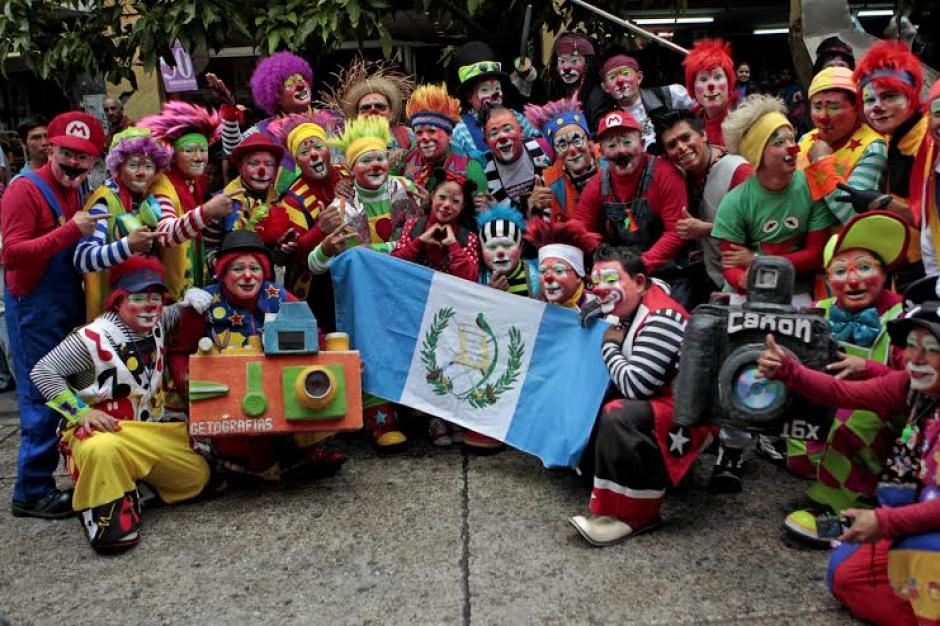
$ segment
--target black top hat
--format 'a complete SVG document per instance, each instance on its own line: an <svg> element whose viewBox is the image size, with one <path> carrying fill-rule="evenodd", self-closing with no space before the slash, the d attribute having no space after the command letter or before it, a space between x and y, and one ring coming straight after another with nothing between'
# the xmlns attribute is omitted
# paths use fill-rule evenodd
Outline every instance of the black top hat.
<svg viewBox="0 0 940 626"><path fill-rule="evenodd" d="M255 231L235 230L227 234L224 238L218 253L219 258L232 252L257 252L265 255L269 262L272 260L271 251L264 245L260 236Z"/></svg>
<svg viewBox="0 0 940 626"><path fill-rule="evenodd" d="M501 82L508 78L508 74L502 71L502 66L492 48L487 44L481 41L469 41L455 51L452 62L457 71L459 82L459 91L462 93L480 80L490 78L499 78Z"/></svg>
<svg viewBox="0 0 940 626"><path fill-rule="evenodd" d="M906 346L907 336L913 328L922 328L930 332L940 342L940 302L933 300L916 306L905 314L904 318L888 321L887 328L892 344L901 347Z"/></svg>

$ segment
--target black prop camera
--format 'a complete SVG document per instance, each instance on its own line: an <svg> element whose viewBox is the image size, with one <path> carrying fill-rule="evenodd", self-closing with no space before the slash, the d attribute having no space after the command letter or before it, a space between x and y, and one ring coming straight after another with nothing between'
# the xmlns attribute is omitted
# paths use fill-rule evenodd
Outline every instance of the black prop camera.
<svg viewBox="0 0 940 626"><path fill-rule="evenodd" d="M825 440L832 422L834 410L812 404L800 396L787 390L782 382L758 377L757 358L765 348L766 334L773 334L779 346L791 352L804 364L817 370L836 360L838 347L827 321L813 311L800 311L791 305L795 271L790 261L779 257L757 257L751 264L748 276L746 300L740 307L721 303L721 294L694 310L687 326L677 377L674 384L674 420L678 425L693 426L716 423L722 426L805 440Z"/></svg>

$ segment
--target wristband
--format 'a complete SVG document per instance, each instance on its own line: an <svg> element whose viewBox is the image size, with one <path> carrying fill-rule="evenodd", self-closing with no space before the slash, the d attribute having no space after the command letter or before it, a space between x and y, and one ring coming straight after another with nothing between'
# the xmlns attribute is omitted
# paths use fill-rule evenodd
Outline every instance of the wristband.
<svg viewBox="0 0 940 626"><path fill-rule="evenodd" d="M70 389L66 389L47 402L48 406L63 416L68 423L74 426L78 424L80 416L90 412L91 408Z"/></svg>

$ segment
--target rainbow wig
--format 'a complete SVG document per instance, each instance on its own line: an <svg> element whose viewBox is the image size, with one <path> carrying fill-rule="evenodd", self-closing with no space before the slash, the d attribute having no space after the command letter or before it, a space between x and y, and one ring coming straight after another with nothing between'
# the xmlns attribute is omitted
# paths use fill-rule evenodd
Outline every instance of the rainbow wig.
<svg viewBox="0 0 940 626"><path fill-rule="evenodd" d="M859 101L863 100L862 91L867 84L900 92L909 99L909 114L920 108L920 94L923 84L923 72L917 57L902 43L894 41L880 41L872 46L858 63L854 73L854 78L857 84Z"/></svg>
<svg viewBox="0 0 940 626"><path fill-rule="evenodd" d="M171 159L171 152L159 143L150 135L148 130L146 135L137 134L124 139L120 139L116 145L108 151L105 161L106 165L111 175L116 177L121 166L132 154L143 154L153 159L158 171L164 172L168 169Z"/></svg>
<svg viewBox="0 0 940 626"><path fill-rule="evenodd" d="M706 71L716 67L721 67L725 73L729 86L728 93L733 95L735 86L736 76L732 54L731 44L720 39L703 39L696 42L690 52L683 61L685 76L686 88L690 95L694 93L694 80L697 72Z"/></svg>
<svg viewBox="0 0 940 626"><path fill-rule="evenodd" d="M172 145L174 141L187 134L196 133L205 136L210 144L218 140L221 130L221 119L216 111L193 104L180 101L170 101L164 103L159 114L147 117L138 122L137 126L150 129L156 139Z"/></svg>
<svg viewBox="0 0 940 626"><path fill-rule="evenodd" d="M313 72L311 66L304 59L290 52L277 52L259 61L250 80L250 87L255 104L270 115L275 115L279 110L278 100L285 80L291 76L301 74L311 87L313 83Z"/></svg>
<svg viewBox="0 0 940 626"><path fill-rule="evenodd" d="M586 118L582 111L577 91L569 97L549 102L544 105L526 104L524 108L524 116L534 127L540 131L547 142L552 146L554 133L566 125L578 125L590 138L591 132L588 127Z"/></svg>
<svg viewBox="0 0 940 626"><path fill-rule="evenodd" d="M387 151L392 139L388 121L384 116L360 116L348 121L341 134L328 140L328 144L344 152L347 163L351 168L362 154L372 151Z"/></svg>
<svg viewBox="0 0 940 626"><path fill-rule="evenodd" d="M458 99L449 95L446 84L442 83L440 85L426 84L418 86L414 91L405 106L405 113L412 128L422 125L428 125L445 130L450 134L460 119L460 103Z"/></svg>

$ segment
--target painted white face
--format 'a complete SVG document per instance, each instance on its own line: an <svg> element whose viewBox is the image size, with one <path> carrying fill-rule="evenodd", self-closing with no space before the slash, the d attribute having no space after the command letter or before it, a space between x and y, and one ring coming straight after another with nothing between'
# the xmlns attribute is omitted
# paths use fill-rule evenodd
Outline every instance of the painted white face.
<svg viewBox="0 0 940 626"><path fill-rule="evenodd" d="M863 89L863 111L866 119L873 129L884 134L890 134L910 116L910 100L902 93L869 83Z"/></svg>
<svg viewBox="0 0 940 626"><path fill-rule="evenodd" d="M581 56L576 50L570 54L558 56L558 74L564 84L569 85L573 85L579 82L584 74L586 63L585 57Z"/></svg>
<svg viewBox="0 0 940 626"><path fill-rule="evenodd" d="M612 313L616 307L618 302L624 299L624 292L620 285L620 276L616 270L610 268L594 269L591 277L593 286L592 291L593 295L601 303L601 312L605 315Z"/></svg>
<svg viewBox="0 0 940 626"><path fill-rule="evenodd" d="M486 241L482 249L483 260L485 264L491 271L505 274L511 272L516 266L521 256L521 247L520 243L510 237L492 237Z"/></svg>
<svg viewBox="0 0 940 626"><path fill-rule="evenodd" d="M935 390L938 380L937 366L940 361L940 342L929 332L922 328L915 328L908 335L906 343L907 347L905 351L906 368L911 380L911 388L918 391Z"/></svg>

